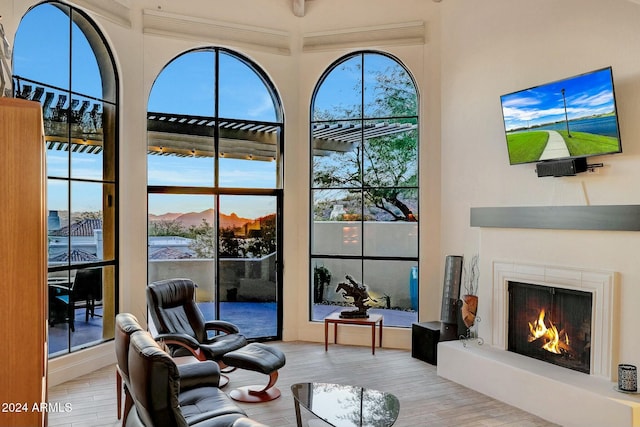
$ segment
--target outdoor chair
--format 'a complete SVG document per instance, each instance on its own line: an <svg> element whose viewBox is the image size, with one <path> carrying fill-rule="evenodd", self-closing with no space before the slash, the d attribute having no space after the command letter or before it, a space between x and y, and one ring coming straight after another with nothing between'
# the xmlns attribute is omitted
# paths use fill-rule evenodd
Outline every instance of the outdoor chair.
<svg viewBox="0 0 640 427"><path fill-rule="evenodd" d="M102 268L77 269L72 285L68 286L60 284L50 284L49 288L52 311L55 311L50 318L50 325L53 326L59 318L64 318L69 324L71 331L75 331L75 308L85 308L85 322L88 322L90 315L93 319L95 315L95 308L102 305L103 292L102 279Z"/></svg>

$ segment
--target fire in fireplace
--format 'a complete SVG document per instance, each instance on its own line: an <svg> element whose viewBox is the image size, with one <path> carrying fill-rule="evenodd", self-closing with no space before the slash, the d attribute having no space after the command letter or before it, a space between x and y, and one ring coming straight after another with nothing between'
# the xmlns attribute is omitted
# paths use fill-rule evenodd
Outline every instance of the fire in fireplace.
<svg viewBox="0 0 640 427"><path fill-rule="evenodd" d="M507 350L588 374L590 372L591 342L592 293L583 291L511 281L508 284L509 297L508 310L508 337Z"/></svg>

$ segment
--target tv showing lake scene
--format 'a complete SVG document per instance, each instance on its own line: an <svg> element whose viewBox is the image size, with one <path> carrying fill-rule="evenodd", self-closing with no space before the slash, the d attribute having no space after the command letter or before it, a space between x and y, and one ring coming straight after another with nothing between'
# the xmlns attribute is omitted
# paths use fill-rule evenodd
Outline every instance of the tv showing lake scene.
<svg viewBox="0 0 640 427"><path fill-rule="evenodd" d="M501 96L501 100L510 164L519 164L566 158L587 157L621 152L617 114L611 66L569 78Z"/></svg>

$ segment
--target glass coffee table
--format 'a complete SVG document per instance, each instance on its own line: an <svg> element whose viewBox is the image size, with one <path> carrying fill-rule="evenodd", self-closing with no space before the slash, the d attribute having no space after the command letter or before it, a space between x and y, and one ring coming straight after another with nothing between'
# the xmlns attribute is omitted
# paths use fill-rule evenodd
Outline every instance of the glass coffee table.
<svg viewBox="0 0 640 427"><path fill-rule="evenodd" d="M326 383L296 383L291 386L294 402L298 427L302 427L300 406L304 407L317 417L334 427L389 427L393 425L398 417L400 406L397 397L389 393L355 386Z"/></svg>

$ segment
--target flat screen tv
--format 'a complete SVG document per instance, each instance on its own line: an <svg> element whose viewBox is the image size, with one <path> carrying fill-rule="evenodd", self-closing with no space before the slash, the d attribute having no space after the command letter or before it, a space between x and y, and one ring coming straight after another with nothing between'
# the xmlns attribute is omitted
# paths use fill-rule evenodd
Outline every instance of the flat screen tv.
<svg viewBox="0 0 640 427"><path fill-rule="evenodd" d="M622 152L619 130L611 66L594 71L501 96L502 110L510 165L572 158L582 158Z"/></svg>

